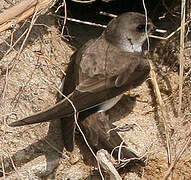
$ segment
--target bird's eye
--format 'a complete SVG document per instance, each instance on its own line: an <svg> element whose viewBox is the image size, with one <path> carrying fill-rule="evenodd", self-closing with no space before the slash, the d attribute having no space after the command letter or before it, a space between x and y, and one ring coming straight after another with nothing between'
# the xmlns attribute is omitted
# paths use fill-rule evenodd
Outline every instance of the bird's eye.
<svg viewBox="0 0 191 180"><path fill-rule="evenodd" d="M139 32L141 33L144 32L145 32L145 26L147 25L143 24L139 24L141 25L138 25L136 29L138 33ZM147 28L148 28L148 27L147 26Z"/></svg>

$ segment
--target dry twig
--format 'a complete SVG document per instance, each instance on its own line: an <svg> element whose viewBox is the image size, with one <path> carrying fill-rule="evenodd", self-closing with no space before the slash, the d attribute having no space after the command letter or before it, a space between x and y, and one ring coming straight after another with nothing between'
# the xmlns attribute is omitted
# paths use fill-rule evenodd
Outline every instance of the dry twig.
<svg viewBox="0 0 191 180"><path fill-rule="evenodd" d="M100 24L99 24L86 21L84 21L72 18L67 17L66 19L70 21L74 22L88 25L93 26L105 28L108 26ZM63 16L57 15L53 15L55 16L62 19L65 19L65 17Z"/></svg>
<svg viewBox="0 0 191 180"><path fill-rule="evenodd" d="M162 180L166 180L169 176L175 166L180 159L186 148L187 148L191 141L191 137L190 136L186 142L185 140L185 143L183 147L178 154L175 159L171 164L169 168L168 169L168 170L165 174Z"/></svg>
<svg viewBox="0 0 191 180"><path fill-rule="evenodd" d="M70 94L67 96L66 96L57 88L53 86L53 87L60 95L64 97L64 100L69 102L71 105L74 111L74 117L75 123L83 138L85 142L92 154L95 158L97 162L99 172L102 179L103 180L104 180L103 174L102 174L99 162L96 155L95 154L93 150L90 146L85 135L80 127L80 125L78 123L78 113L76 109L74 104L73 103L69 98L70 98L72 94ZM45 78L44 80L48 83L49 83Z"/></svg>
<svg viewBox="0 0 191 180"><path fill-rule="evenodd" d="M167 148L168 160L168 164L172 163L171 162L171 153L170 142L170 138L168 130L167 119L169 119L168 115L167 114L165 106L161 96L160 90L156 79L156 74L155 74L153 66L151 60L150 62L149 60L151 69L150 74L152 83L154 88L155 94L158 100L159 105L162 113L164 124L165 132L166 136Z"/></svg>
<svg viewBox="0 0 191 180"><path fill-rule="evenodd" d="M149 61L150 67L151 67L150 74L151 80L154 88L155 94L158 100L159 105L162 113L164 125L166 137L167 148L168 160L168 164L172 163L171 162L171 154L170 141L170 137L168 131L167 119L169 119L169 118L165 109L166 109L164 104L162 98L159 87L157 82L156 75L154 69L154 65L153 67L152 61ZM144 0L142 0L144 9L145 11L146 21L147 23L147 12ZM147 36L148 48L149 51L149 40ZM146 29L145 28L147 34L147 27Z"/></svg>
<svg viewBox="0 0 191 180"><path fill-rule="evenodd" d="M181 114L182 98L183 85L184 77L184 49L185 30L185 8L186 0L182 0L181 11L181 24L180 41L180 51L179 60L180 64L179 77L179 100L178 113L179 117Z"/></svg>
<svg viewBox="0 0 191 180"><path fill-rule="evenodd" d="M10 0L3 0L9 4L14 5L14 3Z"/></svg>
<svg viewBox="0 0 191 180"><path fill-rule="evenodd" d="M36 10L41 11L51 7L55 2L55 0L24 0L26 1L22 1L14 6L6 10L2 13L0 15L0 32L1 32L14 27L20 22L24 20L33 15L36 11Z"/></svg>
<svg viewBox="0 0 191 180"><path fill-rule="evenodd" d="M7 149L6 153L11 161L13 167L16 173L21 180L23 180L22 176L21 175L17 169L13 160L11 156L8 151Z"/></svg>
<svg viewBox="0 0 191 180"><path fill-rule="evenodd" d="M113 165L112 161L111 163L111 158L107 151L103 149L102 149L98 151L97 154L97 158L102 168L106 170L109 174L110 176L110 180L122 180L122 179L117 171Z"/></svg>

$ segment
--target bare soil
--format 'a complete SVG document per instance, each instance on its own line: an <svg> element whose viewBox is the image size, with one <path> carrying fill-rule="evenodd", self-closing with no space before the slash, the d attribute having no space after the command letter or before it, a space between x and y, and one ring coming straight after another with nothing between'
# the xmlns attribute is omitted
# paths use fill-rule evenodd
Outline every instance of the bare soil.
<svg viewBox="0 0 191 180"><path fill-rule="evenodd" d="M18 54L24 39L23 37L10 53L6 54L9 49L24 32L30 26L30 21L27 21L15 31L11 30L4 32L0 34L0 117L0 168L1 166L0 175L6 179L77 179L100 179L91 161L93 158L85 145L83 151L89 153L88 159L83 156L82 150L76 146L75 151L71 153L66 152L63 148L62 136L57 122L46 123L15 128L8 127L8 124L40 111L50 106L55 103L57 91L68 62L73 51L66 42L64 42L56 25L55 18L50 15L42 15L36 22L25 43L23 49L18 58ZM139 87L125 94L121 102L109 111L111 120L117 125L122 126L126 124L133 125L133 128L120 134L128 146L139 154L148 156L148 162L145 168L141 168L138 172L129 172L124 170L120 175L125 179L162 179L168 169L166 142L164 123L161 112L155 97L150 80L149 79ZM182 118L177 117L178 101L178 72L171 66L161 63L163 58L170 58L174 58L174 63L178 53L171 56L167 53L171 50L171 46L167 47L166 43L162 43L151 58L156 64L155 70L168 116L168 131L170 138L172 161L181 150L190 135L191 99L190 66L191 51L188 47L186 53L187 76L185 80L183 91L183 103L182 107L183 113ZM184 179L188 180L191 179L191 148L189 143L174 169L172 175L172 179L177 180ZM0 5L2 10L9 6L4 2ZM78 144L83 143L77 135Z"/></svg>

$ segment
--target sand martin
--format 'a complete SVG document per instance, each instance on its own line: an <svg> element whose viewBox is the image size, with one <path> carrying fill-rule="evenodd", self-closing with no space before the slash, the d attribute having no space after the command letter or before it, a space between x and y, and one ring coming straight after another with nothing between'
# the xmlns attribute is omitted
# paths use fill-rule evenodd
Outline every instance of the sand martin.
<svg viewBox="0 0 191 180"><path fill-rule="evenodd" d="M62 89L63 94L69 97L78 112L78 118L84 130L90 134L96 134L96 119L95 117L91 124L91 115L95 113L103 113L115 105L120 99L124 92L140 85L147 77L150 71L150 67L147 59L143 57L142 50L142 44L146 41L147 35L151 33L154 28L153 22L149 19L146 20L145 15L134 12L127 12L113 19L99 38L90 40L74 53L72 56L66 72L66 76L63 78ZM74 116L74 109L69 101L62 97L59 102L43 111L10 124L12 127L25 125L60 119L62 120L64 138L64 142L67 150L71 151L73 150L75 125ZM109 122L100 124L101 120L97 122L98 129L97 134L99 134L100 129L106 134L107 129L111 127ZM113 136L108 136L108 138L118 138L117 143L105 147L106 150L109 149L109 151L122 141L116 132ZM133 158L138 156L134 153L129 151L129 154L127 153L128 158ZM94 141L100 141L101 136L97 135ZM107 144L106 137L103 143ZM97 143L89 143L93 145Z"/></svg>

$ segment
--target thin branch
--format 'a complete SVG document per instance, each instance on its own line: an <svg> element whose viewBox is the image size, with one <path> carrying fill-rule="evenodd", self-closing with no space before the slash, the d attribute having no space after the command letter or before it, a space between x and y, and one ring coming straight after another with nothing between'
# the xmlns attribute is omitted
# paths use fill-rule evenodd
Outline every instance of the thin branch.
<svg viewBox="0 0 191 180"><path fill-rule="evenodd" d="M38 10L38 8L33 15L30 26L29 27L28 31L24 39L22 44L16 57L18 60L19 58L19 57L22 51L26 41L31 31L34 24L38 18L37 14Z"/></svg>
<svg viewBox="0 0 191 180"><path fill-rule="evenodd" d="M167 40L171 38L173 36L178 32L181 30L181 26L179 27L174 31L171 33L166 37L162 37L153 35L149 35L149 37L163 40ZM190 21L188 21L184 23L184 26L188 25Z"/></svg>
<svg viewBox="0 0 191 180"><path fill-rule="evenodd" d="M66 96L57 88L53 86L53 88L65 98L64 100L68 101L71 105L74 111L74 118L76 125L82 136L85 142L92 154L95 158L97 162L98 167L100 175L102 179L103 180L104 180L104 177L101 171L101 168L98 160L97 157L92 149L89 144L85 135L79 125L77 119L78 119L77 115L78 117L78 113L76 108L72 101L69 99L72 94L70 94L67 96ZM42 78L48 83L49 83L46 79Z"/></svg>
<svg viewBox="0 0 191 180"><path fill-rule="evenodd" d="M102 168L106 170L106 172L108 172L110 176L110 180L122 180L122 179L117 171L115 167L114 167L108 152L106 150L102 149L97 152L97 157L99 162L102 167Z"/></svg>
<svg viewBox="0 0 191 180"><path fill-rule="evenodd" d="M90 22L86 21L84 21L72 18L67 17L66 19L73 22L84 24L92 26L100 27L105 28L108 26L106 25L104 25ZM57 15L53 15L59 18L65 19L65 17L63 16Z"/></svg>
<svg viewBox="0 0 191 180"><path fill-rule="evenodd" d="M185 8L186 0L182 0L181 9L181 24L180 41L180 51L179 60L180 64L179 77L179 99L178 114L180 118L181 115L182 99L183 84L184 78L184 49L185 43L184 45L185 35Z"/></svg>
<svg viewBox="0 0 191 180"><path fill-rule="evenodd" d="M10 0L3 0L9 4L11 4L13 7L14 3Z"/></svg>
<svg viewBox="0 0 191 180"><path fill-rule="evenodd" d="M147 46L147 48L149 52L150 46L149 36L147 31L148 23L147 25L148 19L147 11L146 7L145 2L146 1L142 0L142 2L145 14L145 23L146 21L145 31L147 43L148 48Z"/></svg>
<svg viewBox="0 0 191 180"><path fill-rule="evenodd" d="M150 74L151 80L154 87L156 98L157 96L158 101L163 117L164 126L165 130L166 138L167 147L168 161L169 166L171 162L171 152L170 141L170 137L168 131L167 119L169 119L167 113L165 109L166 109L161 96L160 90L158 86L158 84L156 78L156 74L155 74L153 65L151 61L149 61L150 67L151 67ZM147 22L147 10L145 5L145 1L143 0L142 1L145 12L146 20L146 24ZM149 50L149 40L147 32L147 28L146 30L147 39L148 45L148 52Z"/></svg>
<svg viewBox="0 0 191 180"><path fill-rule="evenodd" d="M101 11L100 10L99 14L102 15L114 18L118 16L117 15L105 12Z"/></svg>
<svg viewBox="0 0 191 180"><path fill-rule="evenodd" d="M191 141L191 137L190 136L186 142L185 140L185 143L183 147L179 152L174 161L173 161L168 169L168 171L167 171L162 179L162 180L166 180L169 176L172 171L177 163L180 159L186 148L187 148Z"/></svg>
<svg viewBox="0 0 191 180"><path fill-rule="evenodd" d="M61 34L63 37L64 29L66 24L67 16L67 5L65 0L63 0L64 2L64 13L65 19L64 17L64 22Z"/></svg>
<svg viewBox="0 0 191 180"><path fill-rule="evenodd" d="M162 3L163 5L169 13L173 16L177 17L179 14L176 13L178 12L173 11L169 8L168 7L166 4L165 0L162 0Z"/></svg>
<svg viewBox="0 0 191 180"><path fill-rule="evenodd" d="M163 118L164 125L166 138L167 148L168 160L168 164L172 163L171 162L171 151L170 142L170 138L168 130L167 119L169 119L168 114L167 116L166 108L162 99L160 91L156 78L156 74L155 74L153 66L151 61L149 61L151 69L150 74L152 83L154 88L155 94L158 100L159 106L161 110Z"/></svg>
<svg viewBox="0 0 191 180"><path fill-rule="evenodd" d="M63 152L62 152L48 141L49 140L45 139L44 140L47 144L61 155L63 155Z"/></svg>
<svg viewBox="0 0 191 180"><path fill-rule="evenodd" d="M13 167L16 173L21 180L24 180L21 175L17 169L13 160L8 151L6 151L6 153L11 161Z"/></svg>
<svg viewBox="0 0 191 180"><path fill-rule="evenodd" d="M22 34L16 41L9 49L5 54L5 56L9 54L14 48L17 43L21 40L23 36L27 33L28 29L26 29Z"/></svg>
<svg viewBox="0 0 191 180"><path fill-rule="evenodd" d="M31 31L34 24L38 17L38 15L36 18L36 15L37 11L36 11L33 16L31 23L31 24L25 37L21 46L17 55L15 59L19 59L19 57L23 49L25 43ZM13 62L11 61L12 62L8 63L6 70L5 84L4 87L3 91L2 95L3 93L2 100L5 105L5 97L8 84L9 75L11 70L9 70L9 65ZM12 71L14 68L13 69L14 65L13 64Z"/></svg>

